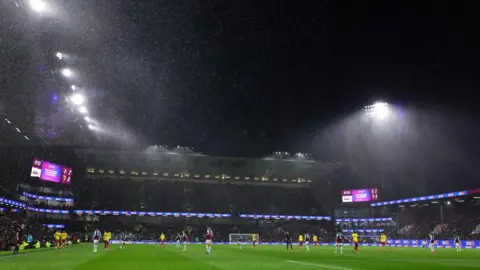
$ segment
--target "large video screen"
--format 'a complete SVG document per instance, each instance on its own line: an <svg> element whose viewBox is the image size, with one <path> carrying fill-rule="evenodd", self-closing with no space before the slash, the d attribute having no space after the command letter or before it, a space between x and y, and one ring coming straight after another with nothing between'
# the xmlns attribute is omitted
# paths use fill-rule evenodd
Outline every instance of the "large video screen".
<svg viewBox="0 0 480 270"><path fill-rule="evenodd" d="M59 183L64 184L70 184L72 175L72 168L37 159L34 159L31 172L31 177L35 177L39 178L44 181Z"/></svg>
<svg viewBox="0 0 480 270"><path fill-rule="evenodd" d="M342 202L345 203L367 202L379 200L378 199L378 192L377 188L371 188L369 189L363 189L347 190L343 190L342 193Z"/></svg>

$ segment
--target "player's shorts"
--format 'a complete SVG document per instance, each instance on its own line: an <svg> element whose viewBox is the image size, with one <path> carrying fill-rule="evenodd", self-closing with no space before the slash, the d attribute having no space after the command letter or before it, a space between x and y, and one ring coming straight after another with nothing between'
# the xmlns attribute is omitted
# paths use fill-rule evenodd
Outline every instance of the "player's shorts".
<svg viewBox="0 0 480 270"><path fill-rule="evenodd" d="M126 242L127 241L122 241L124 240L120 241L122 245L123 243L123 246Z"/></svg>
<svg viewBox="0 0 480 270"><path fill-rule="evenodd" d="M54 241L55 245L58 245L60 241L61 240L55 239L55 243Z"/></svg>
<svg viewBox="0 0 480 270"><path fill-rule="evenodd" d="M457 247L461 245L459 244L461 243L457 242L455 244Z"/></svg>
<svg viewBox="0 0 480 270"><path fill-rule="evenodd" d="M381 242L381 246L385 246L386 244L386 242Z"/></svg>
<svg viewBox="0 0 480 270"><path fill-rule="evenodd" d="M255 240L253 240L253 244L256 244L258 242Z"/></svg>
<svg viewBox="0 0 480 270"><path fill-rule="evenodd" d="M358 242L354 242L354 247L357 248L358 248L359 244L358 246Z"/></svg>
<svg viewBox="0 0 480 270"><path fill-rule="evenodd" d="M211 239L207 239L206 242L206 244L212 244L212 240Z"/></svg>
<svg viewBox="0 0 480 270"><path fill-rule="evenodd" d="M105 241L103 242L108 244L109 242L109 240L103 240Z"/></svg>
<svg viewBox="0 0 480 270"><path fill-rule="evenodd" d="M342 241L338 241L337 239L336 244L338 245L342 245Z"/></svg>
<svg viewBox="0 0 480 270"><path fill-rule="evenodd" d="M93 242L94 244L98 244L99 240L98 239L94 239Z"/></svg>
<svg viewBox="0 0 480 270"><path fill-rule="evenodd" d="M309 241L305 241L304 245L305 243L305 245L309 245Z"/></svg>

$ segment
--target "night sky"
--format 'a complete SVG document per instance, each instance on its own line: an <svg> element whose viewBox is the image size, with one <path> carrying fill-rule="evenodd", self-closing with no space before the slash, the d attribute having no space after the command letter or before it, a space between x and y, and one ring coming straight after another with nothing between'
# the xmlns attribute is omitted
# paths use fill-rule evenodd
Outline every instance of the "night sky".
<svg viewBox="0 0 480 270"><path fill-rule="evenodd" d="M359 111L376 100L419 108L431 107L441 114L452 112L473 116L475 91L480 88L477 76L479 51L477 38L480 20L471 11L474 7L462 6L456 1L399 1L319 1L300 3L296 1L188 1L54 1L61 7L55 16L36 18L31 14L20 24L20 19L10 20L17 24L9 34L31 27L22 33L36 41L22 45L28 53L49 52L51 64L57 69L66 64L78 71L79 76L70 82L58 82L65 85L72 83L87 88L90 116L111 125L119 124L145 143L152 144L189 146L207 154L261 157L275 151L304 152L318 154L321 143L316 141L324 130L344 117ZM57 50L74 56L75 60L58 64L53 56Z"/></svg>

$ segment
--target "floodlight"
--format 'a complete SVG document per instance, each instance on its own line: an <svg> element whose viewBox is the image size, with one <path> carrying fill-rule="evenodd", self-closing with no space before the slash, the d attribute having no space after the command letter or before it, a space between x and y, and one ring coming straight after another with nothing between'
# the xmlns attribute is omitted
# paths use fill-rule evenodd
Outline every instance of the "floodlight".
<svg viewBox="0 0 480 270"><path fill-rule="evenodd" d="M91 130L95 129L94 128L94 126L90 124L89 123L88 128Z"/></svg>
<svg viewBox="0 0 480 270"><path fill-rule="evenodd" d="M87 116L85 116L84 120L85 118L85 122L86 120L88 122L92 120Z"/></svg>
<svg viewBox="0 0 480 270"><path fill-rule="evenodd" d="M63 56L64 55L60 52L58 52L57 51L56 56L59 60L62 60Z"/></svg>
<svg viewBox="0 0 480 270"><path fill-rule="evenodd" d="M5 121L9 124L10 124L12 123L8 120L10 119L5 118Z"/></svg>
<svg viewBox="0 0 480 270"><path fill-rule="evenodd" d="M75 105L82 105L84 103L85 99L83 95L79 94L75 94L71 96L70 99Z"/></svg>
<svg viewBox="0 0 480 270"><path fill-rule="evenodd" d="M71 89L75 91L76 90L76 86L75 85L71 85Z"/></svg>
<svg viewBox="0 0 480 270"><path fill-rule="evenodd" d="M16 129L16 131L20 133L21 131L18 127L14 128Z"/></svg>
<svg viewBox="0 0 480 270"><path fill-rule="evenodd" d="M44 11L45 11L46 7L46 3L42 0L30 0L29 3L31 9L36 12L40 13Z"/></svg>
<svg viewBox="0 0 480 270"><path fill-rule="evenodd" d="M388 104L384 102L376 102L375 104L367 106L365 108L366 115L370 118L378 120L383 120L389 117L389 116L391 112Z"/></svg>
<svg viewBox="0 0 480 270"><path fill-rule="evenodd" d="M66 77L71 77L73 74L71 70L67 68L61 70L63 76L64 75Z"/></svg>
<svg viewBox="0 0 480 270"><path fill-rule="evenodd" d="M79 108L79 112L83 114L87 114L88 112L87 108L84 106L83 106Z"/></svg>
<svg viewBox="0 0 480 270"><path fill-rule="evenodd" d="M29 140L29 137L25 136L23 137L27 140Z"/></svg>

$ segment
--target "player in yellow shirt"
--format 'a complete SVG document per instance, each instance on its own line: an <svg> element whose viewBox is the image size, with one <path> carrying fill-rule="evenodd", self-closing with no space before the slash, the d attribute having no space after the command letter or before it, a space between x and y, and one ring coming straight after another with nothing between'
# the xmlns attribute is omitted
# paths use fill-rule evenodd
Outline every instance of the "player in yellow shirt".
<svg viewBox="0 0 480 270"><path fill-rule="evenodd" d="M104 235L103 233L104 247L107 251L109 248L109 243L112 237L111 231L110 233L108 230L105 230Z"/></svg>
<svg viewBox="0 0 480 270"><path fill-rule="evenodd" d="M60 231L56 231L54 234L54 238L55 242L54 241L54 246L56 249L60 247L61 233Z"/></svg>
<svg viewBox="0 0 480 270"><path fill-rule="evenodd" d="M257 235L256 234L252 234L252 238L253 248L256 248L257 239Z"/></svg>
<svg viewBox="0 0 480 270"><path fill-rule="evenodd" d="M61 248L65 248L66 247L66 243L68 238L68 235L66 231L63 231L61 234Z"/></svg>
<svg viewBox="0 0 480 270"><path fill-rule="evenodd" d="M298 237L299 245L301 248L303 245L303 235L300 234Z"/></svg>
<svg viewBox="0 0 480 270"><path fill-rule="evenodd" d="M386 245L387 237L385 234L386 233L381 233L380 239L381 249L381 250L385 250L386 249Z"/></svg>
<svg viewBox="0 0 480 270"><path fill-rule="evenodd" d="M314 246L317 246L318 244L318 238L314 233L313 238Z"/></svg>
<svg viewBox="0 0 480 270"><path fill-rule="evenodd" d="M359 249L358 251L358 234L355 230L352 234L352 240L354 244L354 250L352 250L358 253Z"/></svg>
<svg viewBox="0 0 480 270"><path fill-rule="evenodd" d="M163 232L162 232L160 236L160 242L162 247L164 248L165 246L166 237Z"/></svg>

